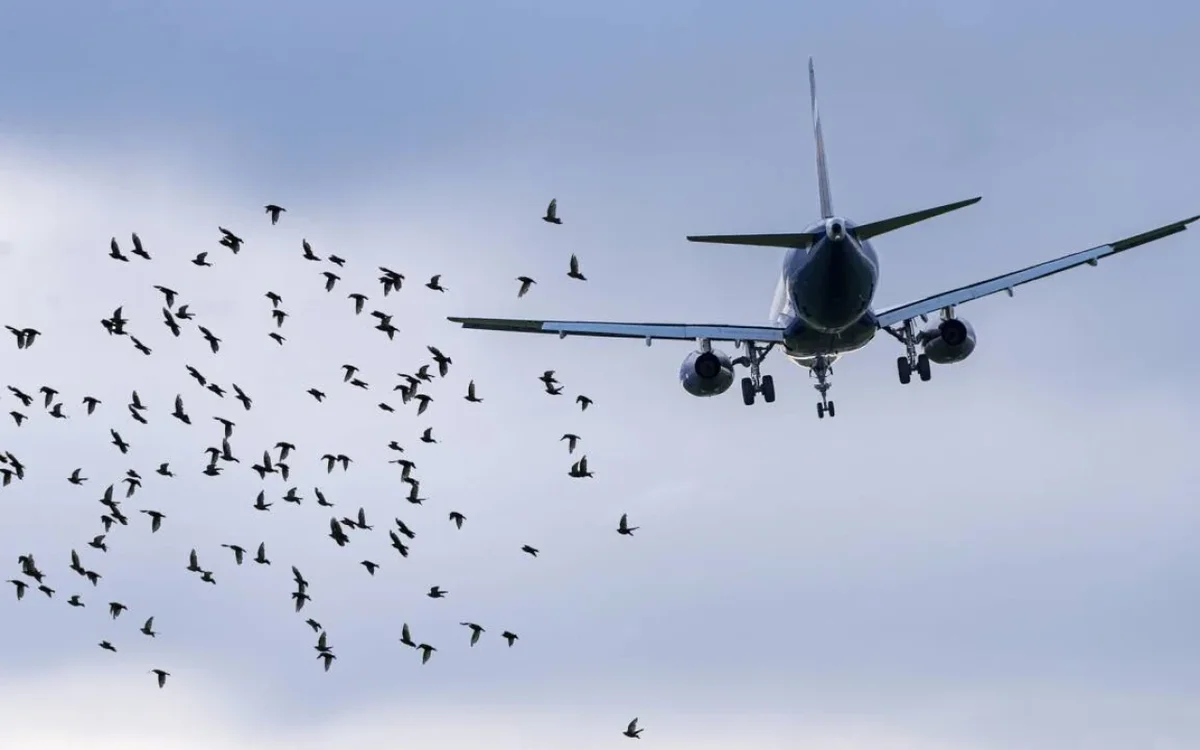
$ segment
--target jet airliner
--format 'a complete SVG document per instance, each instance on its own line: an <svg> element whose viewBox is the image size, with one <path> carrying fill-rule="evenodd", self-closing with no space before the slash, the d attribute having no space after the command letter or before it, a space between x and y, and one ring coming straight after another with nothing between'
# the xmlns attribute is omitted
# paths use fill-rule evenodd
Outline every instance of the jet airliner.
<svg viewBox="0 0 1200 750"><path fill-rule="evenodd" d="M688 241L787 249L767 326L566 321L449 317L464 328L586 336L643 339L648 347L654 339L695 340L698 348L682 363L679 375L683 388L691 395L702 397L720 395L733 386L735 366L748 367L749 375L741 380L742 401L749 407L760 393L767 404L776 400L772 375L761 375L760 366L773 347L780 346L790 360L809 370L819 394L817 417L835 417L835 404L829 397L831 366L841 355L864 347L882 330L901 343L906 352L896 360L899 383L908 385L915 371L922 382L931 379L931 363L941 365L964 361L976 347L976 335L969 322L955 314L957 305L1004 291L1011 297L1015 287L1085 264L1096 266L1099 260L1183 231L1197 216L908 303L877 310L872 305L879 280L879 258L869 241L878 236L979 202L978 197L859 225L833 212L816 90L815 70L809 58L809 82L821 219L799 233L687 236ZM714 341L730 342L745 354L735 359L711 346ZM938 312L940 321L930 325L928 316ZM918 318L928 326L922 329L915 323Z"/></svg>

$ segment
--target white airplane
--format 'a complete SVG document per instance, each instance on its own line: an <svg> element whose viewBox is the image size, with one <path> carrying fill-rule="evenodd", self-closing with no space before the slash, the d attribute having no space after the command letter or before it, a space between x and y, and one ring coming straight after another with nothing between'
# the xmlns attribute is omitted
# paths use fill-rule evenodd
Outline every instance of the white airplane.
<svg viewBox="0 0 1200 750"><path fill-rule="evenodd" d="M751 405L760 392L767 403L775 401L773 377L759 373L762 361L774 346L780 345L787 357L817 378L817 415L835 417L834 402L827 398L831 365L844 353L864 347L882 330L904 344L907 353L896 360L899 382L908 385L914 370L923 382L931 378L930 364L949 364L964 360L975 349L976 339L972 325L954 312L962 303L1004 291L1011 297L1017 286L1086 264L1096 266L1099 259L1184 231L1199 215L919 300L879 310L872 305L879 278L879 258L870 243L871 238L979 202L979 197L860 225L833 213L816 91L815 71L810 57L809 73L821 219L800 233L688 236L688 241L787 248L771 312L772 326L755 326L566 321L449 317L466 328L571 335L643 339L649 346L654 339L696 340L698 347L681 365L680 380L687 393L703 397L722 394L734 384L734 366L748 366L750 373L740 381L744 404ZM746 354L735 359L712 347L712 341L731 341ZM915 319L928 323L928 314L940 311L940 321L919 331Z"/></svg>

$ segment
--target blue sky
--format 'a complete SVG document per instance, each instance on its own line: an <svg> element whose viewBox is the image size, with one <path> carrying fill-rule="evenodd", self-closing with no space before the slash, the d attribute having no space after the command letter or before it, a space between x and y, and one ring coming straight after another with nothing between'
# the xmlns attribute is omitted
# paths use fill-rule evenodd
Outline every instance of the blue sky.
<svg viewBox="0 0 1200 750"><path fill-rule="evenodd" d="M467 2L431 4L212 2L200 7L111 2L11 9L0 33L0 241L0 322L45 330L34 349L0 348L4 384L56 386L72 419L0 425L0 444L30 465L29 479L1 491L0 558L33 551L58 595L0 599L9 647L0 663L0 744L75 748L88 731L101 748L393 747L612 747L635 714L656 747L1007 748L1185 748L1200 742L1195 535L1196 356L1190 343L1195 232L961 309L980 335L972 358L904 389L895 382L896 345L884 337L835 366L836 420L816 421L807 373L772 355L778 402L746 409L736 394L694 400L675 379L687 345L495 335L452 328L446 314L763 324L781 261L778 250L687 245L685 234L791 231L812 221L817 203L804 66L815 56L835 207L861 222L982 194L980 205L880 239L883 307L1197 214L1193 8L1049 3L792 4ZM261 483L244 465L204 478L202 449L220 437L213 413L237 420L234 446L244 463L284 436L299 445L295 483L303 495L321 485L345 516L363 505L377 530L338 550L316 506L249 510ZM147 483L125 508L161 507L169 518L153 537L137 517L88 560L106 577L95 590L66 570L70 548L91 553L103 487L131 467L148 476L165 459L181 476ZM378 412L398 373L419 367L432 343L455 359L426 416ZM377 265L407 274L406 288L385 301L402 331L393 346L350 312L344 294L360 288L381 308ZM226 346L214 357L194 330L172 340L161 325L154 283L175 287ZM327 675L313 659L313 634L290 609L289 564L313 581L310 612L324 624L340 658ZM392 438L409 447L430 504L411 507L382 447ZM300 254L300 238L350 261L334 295ZM251 413L195 389L184 362L255 396ZM96 325L119 304L155 355L143 358ZM120 266L105 257L109 238L138 230L156 260ZM535 377L547 368L597 402L588 412L542 394ZM396 559L381 532L398 515L419 531L410 560ZM575 482L559 434L579 432L597 479ZM221 543L269 545L272 569L235 568ZM425 667L396 641L404 622L440 649ZM284 295L286 346L272 345L266 289ZM326 475L316 458L331 449L360 459L347 474ZM342 362L357 363L375 393L355 393L340 382ZM208 588L182 569L192 546L220 583ZM134 387L150 405L148 426L132 424L123 407ZM222 224L248 240L237 259L215 244ZM187 429L166 416L180 392L198 424ZM554 195L566 222L555 228L536 220ZM112 426L135 445L125 460L106 443ZM564 277L571 252L580 256L587 284ZM633 540L614 533L621 512L642 528ZM267 201L290 208L276 228L261 213ZM91 419L77 405L85 392L106 401ZM152 644L135 630L152 613L161 634ZM540 283L520 301L513 278L525 273ZM472 650L461 619L489 628ZM164 692L145 671L159 665L173 673ZM218 267L196 270L185 261L204 249ZM113 623L102 610L114 598L131 610ZM63 481L77 465L91 480L81 489ZM355 564L365 556L383 564L375 579ZM507 627L522 636L511 651L496 638ZM314 385L332 394L320 407L303 392ZM452 592L440 602L421 596L434 583ZM444 517L451 508L469 517L459 532ZM441 272L447 295L420 287ZM473 378L485 403L461 400ZM74 592L90 604L77 612L62 601ZM441 445L415 440L431 424Z"/></svg>

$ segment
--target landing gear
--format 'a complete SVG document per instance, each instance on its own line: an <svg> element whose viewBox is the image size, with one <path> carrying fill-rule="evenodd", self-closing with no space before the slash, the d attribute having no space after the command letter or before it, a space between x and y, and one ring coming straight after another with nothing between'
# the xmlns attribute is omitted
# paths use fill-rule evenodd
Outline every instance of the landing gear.
<svg viewBox="0 0 1200 750"><path fill-rule="evenodd" d="M741 386L744 404L748 406L753 405L756 394L761 393L766 403L773 403L775 399L775 391L772 375L761 376L760 366L770 350L774 347L774 343L770 343L763 347L757 346L753 341L742 342L746 352L745 356L739 358L733 362L750 368L750 376L741 379Z"/></svg>
<svg viewBox="0 0 1200 750"><path fill-rule="evenodd" d="M827 414L832 419L836 414L833 402L827 399L827 393L831 386L827 379L832 372L832 367L826 355L818 355L810 369L810 376L816 377L818 382L814 387L820 395L821 400L817 405L817 413L819 418L824 418Z"/></svg>
<svg viewBox="0 0 1200 750"><path fill-rule="evenodd" d="M912 319L903 322L903 328L898 332L890 328L884 329L904 344L906 348L906 355L897 358L897 372L900 383L905 386L910 383L912 372L916 371L921 381L926 382L931 379L930 361L925 353L917 354L917 333Z"/></svg>

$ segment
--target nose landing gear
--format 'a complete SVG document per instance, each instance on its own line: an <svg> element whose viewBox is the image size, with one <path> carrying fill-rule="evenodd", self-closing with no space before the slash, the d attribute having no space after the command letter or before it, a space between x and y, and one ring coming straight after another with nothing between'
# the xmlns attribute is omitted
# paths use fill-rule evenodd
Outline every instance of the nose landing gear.
<svg viewBox="0 0 1200 750"><path fill-rule="evenodd" d="M834 402L827 399L827 393L832 384L828 380L828 376L832 374L832 367L826 355L818 355L810 369L810 376L816 377L818 382L814 387L820 395L821 400L817 405L817 413L819 418L824 418L827 413L830 418L836 417Z"/></svg>

